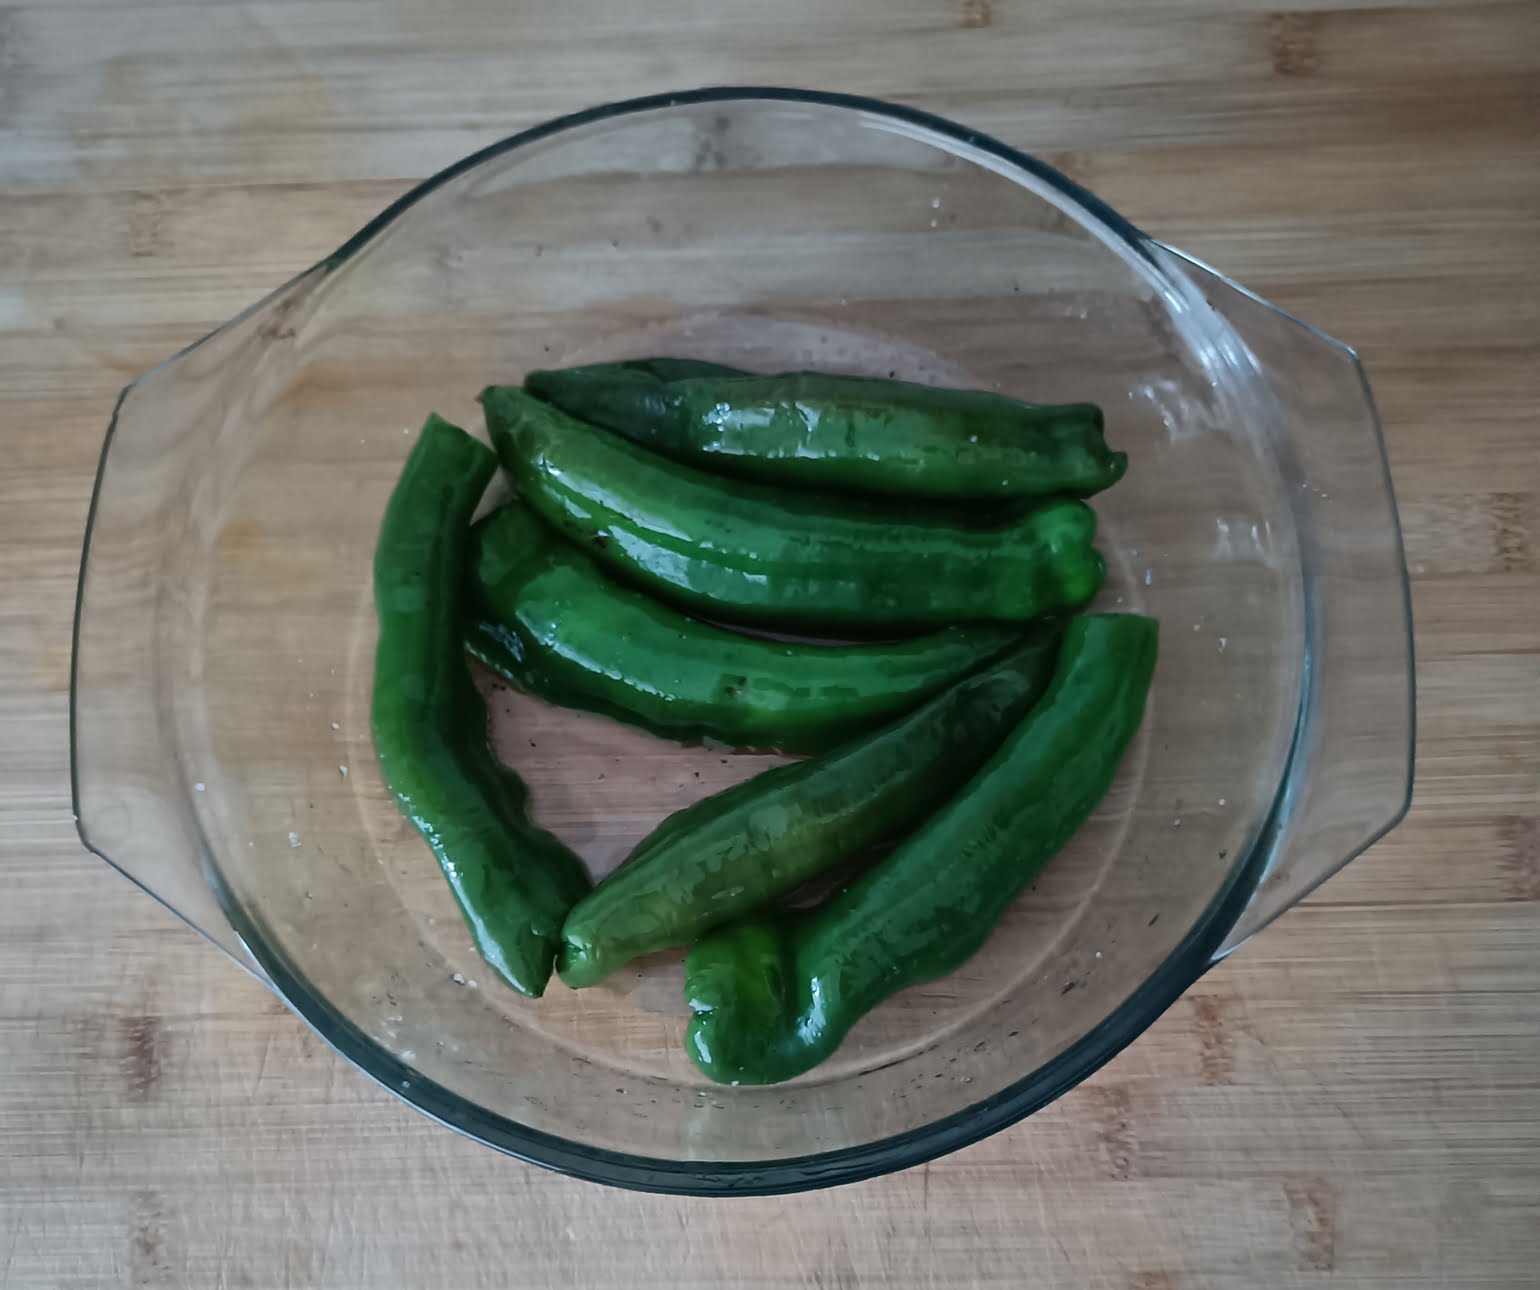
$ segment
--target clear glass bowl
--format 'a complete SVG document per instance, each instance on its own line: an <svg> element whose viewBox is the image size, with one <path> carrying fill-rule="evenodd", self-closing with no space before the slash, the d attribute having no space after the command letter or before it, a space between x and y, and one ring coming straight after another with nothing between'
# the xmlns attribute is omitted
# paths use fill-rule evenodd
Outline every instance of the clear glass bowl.
<svg viewBox="0 0 1540 1290"><path fill-rule="evenodd" d="M711 90L620 104L551 123L476 154L416 188L328 259L124 391L103 452L80 577L72 708L75 802L82 840L264 980L358 1067L441 1122L530 1161L616 1184L680 1192L775 1192L835 1183L911 1165L1006 1126L1071 1087L1128 1043L1207 968L1401 818L1409 796L1413 714L1409 605L1394 503L1371 399L1353 352L1149 237L1042 163L947 121L863 99L777 90ZM369 568L381 511L420 422L430 408L478 429L477 390L537 367L672 352L764 369L829 368L996 389L1033 400L1098 400L1132 465L1124 483L1096 499L1111 576L1099 603L1157 616L1163 648L1145 727L1104 805L960 972L895 997L860 1024L832 1061L791 1084L760 1089L711 1086L684 1056L680 955L654 956L595 989L521 999L483 968L428 851L388 798L371 752L368 715L375 627ZM490 686L497 749L531 783L537 815L604 873L664 815L767 766L769 758L677 747Z"/></svg>

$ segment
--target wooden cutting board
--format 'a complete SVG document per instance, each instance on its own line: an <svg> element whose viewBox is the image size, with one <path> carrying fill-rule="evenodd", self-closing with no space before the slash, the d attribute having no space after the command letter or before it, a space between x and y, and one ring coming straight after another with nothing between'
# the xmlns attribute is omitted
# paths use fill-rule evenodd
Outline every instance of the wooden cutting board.
<svg viewBox="0 0 1540 1290"><path fill-rule="evenodd" d="M451 0L5 0L0 5L0 1205L0 1283L7 1287L801 1287L1274 1288L1535 1286L1540 1263L1540 27L1533 2L1357 3L1274 11L1256 0L786 0L782 2ZM333 247L416 179L503 134L593 102L693 84L794 83L891 97L950 115L1048 158L1141 224L1361 348L1381 402L1414 579L1421 731L1416 802L1404 825L1206 979L1106 1070L1026 1123L932 1165L831 1193L710 1203L621 1193L519 1165L430 1124L351 1071L267 993L78 845L70 818L66 721L70 619L80 536L102 432L119 386Z"/></svg>

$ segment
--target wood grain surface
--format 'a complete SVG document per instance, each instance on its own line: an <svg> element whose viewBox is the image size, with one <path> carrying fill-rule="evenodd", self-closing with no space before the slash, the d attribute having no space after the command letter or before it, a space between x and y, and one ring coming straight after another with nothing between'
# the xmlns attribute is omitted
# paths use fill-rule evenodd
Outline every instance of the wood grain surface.
<svg viewBox="0 0 1540 1290"><path fill-rule="evenodd" d="M1533 1287L1540 1267L1540 250L1540 10L1529 0L1335 2L1278 12L1259 0L784 0L779 4L546 0L0 0L0 1282L8 1287L868 1287L1294 1288ZM635 93L729 82L797 84L877 94L945 113L1049 158L1141 224L1361 348L1380 399L1414 578L1421 728L1416 803L1403 826L1215 971L1107 1069L1026 1123L929 1166L830 1193L710 1203L618 1192L520 1165L434 1126L359 1077L263 990L78 845L70 813L66 716L70 620L80 537L103 429L119 386L333 247L411 183L474 148L556 113Z"/></svg>

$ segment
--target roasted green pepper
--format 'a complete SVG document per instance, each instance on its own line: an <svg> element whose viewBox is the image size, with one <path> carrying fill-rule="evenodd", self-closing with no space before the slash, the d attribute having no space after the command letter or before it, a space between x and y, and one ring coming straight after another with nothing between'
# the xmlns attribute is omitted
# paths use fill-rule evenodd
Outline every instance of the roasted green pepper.
<svg viewBox="0 0 1540 1290"><path fill-rule="evenodd" d="M1115 615L1078 617L1069 624L1049 690L971 781L883 862L819 909L732 925L705 937L686 956L686 998L693 1012L686 1045L694 1062L713 1080L735 1083L773 1083L799 1075L830 1055L858 1019L895 991L954 971L981 946L1005 908L1079 827L1105 792L1141 720L1157 649L1157 625L1146 617Z"/></svg>
<svg viewBox="0 0 1540 1290"><path fill-rule="evenodd" d="M554 837L530 823L525 812L527 793L522 781L496 761L487 744L485 705L470 678L461 643L462 588L472 514L497 465L486 446L439 417L430 415L388 502L375 555L374 580L379 629L372 704L372 729L381 772L400 809L427 841L448 880L482 956L503 980L527 995L539 997L549 979L565 914L590 886L581 861Z"/></svg>
<svg viewBox="0 0 1540 1290"><path fill-rule="evenodd" d="M899 719L824 756L772 769L670 816L634 849L625 862L568 913L557 970L570 987L588 986L640 954L690 942L712 928L755 911L839 861L881 841L901 835L944 803L984 762L1044 688L1053 669L1059 631L1048 628L1001 661L961 681Z"/></svg>
<svg viewBox="0 0 1540 1290"><path fill-rule="evenodd" d="M470 652L528 692L566 706L585 708L640 726L664 737L805 752L826 749L919 702L1019 639L1019 630L990 624L949 628L903 642L850 645L795 643L751 637L702 623L606 577L582 551L557 537L519 503L512 503L477 523L472 535L473 611L465 638Z"/></svg>
<svg viewBox="0 0 1540 1290"><path fill-rule="evenodd" d="M524 388L577 417L599 424L682 462L730 475L807 487L930 498L1003 499L1092 494L1115 483L1126 470L1126 454L1107 450L1102 411L1094 404L1038 405L979 390L944 389L893 380L800 371L766 376L696 373L674 366L675 359L648 363L608 364L530 373Z"/></svg>
<svg viewBox="0 0 1540 1290"><path fill-rule="evenodd" d="M588 425L513 387L491 387L481 395L494 445L528 506L625 578L690 608L738 621L861 631L982 620L1020 621L1081 604L1095 593L1105 572L1094 547L1095 514L1080 500L1055 500L996 528L972 528L952 519L890 510L859 500L806 495L743 481L720 479L667 460L603 429Z"/></svg>

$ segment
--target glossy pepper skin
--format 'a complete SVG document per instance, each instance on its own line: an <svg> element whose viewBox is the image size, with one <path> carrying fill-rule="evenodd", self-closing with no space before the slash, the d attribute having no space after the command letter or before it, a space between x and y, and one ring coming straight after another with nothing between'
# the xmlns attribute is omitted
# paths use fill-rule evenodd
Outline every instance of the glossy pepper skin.
<svg viewBox="0 0 1540 1290"><path fill-rule="evenodd" d="M1059 643L1057 628L1045 630L995 664L962 680L899 719L824 756L772 769L670 816L634 849L624 863L572 909L565 923L557 970L569 987L589 986L638 955L690 942L723 923L752 913L839 861L909 829L942 805L983 763L1047 685Z"/></svg>
<svg viewBox="0 0 1540 1290"><path fill-rule="evenodd" d="M521 780L495 760L486 741L486 708L467 671L461 640L462 589L472 514L497 465L493 453L465 432L436 416L429 417L387 505L375 556L374 581L379 628L372 705L374 743L383 776L399 807L430 845L456 897L480 954L508 985L537 998L549 979L565 914L591 885L580 860L554 837L530 823L524 810L528 794Z"/></svg>
<svg viewBox="0 0 1540 1290"><path fill-rule="evenodd" d="M689 358L656 357L529 372L522 385L525 391L577 418L621 433L634 440L662 450L662 443L650 443L648 427L673 418L668 393L676 383L701 379L744 378L752 374L732 367Z"/></svg>
<svg viewBox="0 0 1540 1290"><path fill-rule="evenodd" d="M471 532L472 608L465 639L471 653L528 692L556 703L602 713L666 737L689 741L709 739L740 747L810 752L828 748L919 702L1020 639L1017 629L987 625L949 628L901 642L842 645L791 643L743 635L702 623L608 578L582 551L559 538L516 502L481 520Z"/></svg>
<svg viewBox="0 0 1540 1290"><path fill-rule="evenodd" d="M688 608L741 622L862 632L983 620L1022 621L1079 605L1096 593L1105 571L1093 546L1095 515L1082 501L1053 500L997 528L972 528L948 518L892 510L854 499L800 493L748 482L718 478L668 460L607 431L579 421L514 387L491 387L481 396L493 442L527 505L623 578Z"/></svg>
<svg viewBox="0 0 1540 1290"><path fill-rule="evenodd" d="M717 1081L764 1084L790 1079L829 1057L858 1019L896 991L952 972L980 948L1006 907L1083 822L1107 789L1142 717L1158 646L1155 621L1132 615L1078 617L1069 624L1049 690L971 781L883 862L825 905L810 912L731 925L702 939L686 956L686 998L693 1012L686 1048L702 1071Z"/></svg>
<svg viewBox="0 0 1540 1290"><path fill-rule="evenodd" d="M1116 483L1126 470L1127 455L1107 449L1102 411L1094 404L1038 405L983 391L944 389L893 380L797 371L767 376L694 373L656 364L601 365L530 373L525 388L576 417L599 424L679 461L723 474L800 487L926 498L1008 499L1090 495Z"/></svg>

